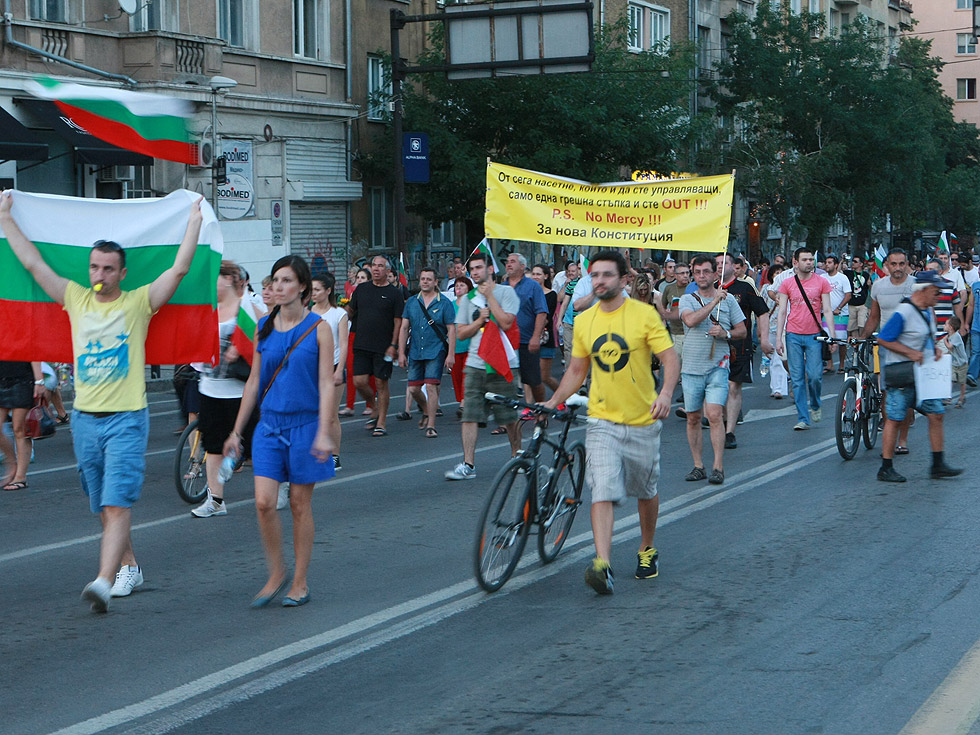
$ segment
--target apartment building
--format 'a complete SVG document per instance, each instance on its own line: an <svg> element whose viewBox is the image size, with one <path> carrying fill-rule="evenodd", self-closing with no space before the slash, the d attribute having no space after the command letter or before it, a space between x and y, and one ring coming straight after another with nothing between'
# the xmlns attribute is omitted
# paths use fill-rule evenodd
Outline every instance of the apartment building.
<svg viewBox="0 0 980 735"><path fill-rule="evenodd" d="M0 49L0 176L4 185L36 192L109 198L157 196L182 187L201 192L216 205L229 256L261 269L288 251L306 255L323 266L344 270L350 239L350 208L362 195L362 183L351 175L352 136L360 110L353 97L351 0L151 0L4 0L4 40ZM24 83L37 75L95 85L114 85L183 98L195 103L192 129L201 140L202 158L199 167L149 159L96 140L50 104L24 94ZM211 172L212 142L228 159L229 187L214 187Z"/></svg>
<svg viewBox="0 0 980 735"><path fill-rule="evenodd" d="M953 115L958 120L980 126L980 105L977 94L977 81L980 76L980 56L977 51L977 40L973 35L973 0L911 0L918 23L908 34L931 41L932 55L941 58L945 65L938 75L944 91L953 101Z"/></svg>

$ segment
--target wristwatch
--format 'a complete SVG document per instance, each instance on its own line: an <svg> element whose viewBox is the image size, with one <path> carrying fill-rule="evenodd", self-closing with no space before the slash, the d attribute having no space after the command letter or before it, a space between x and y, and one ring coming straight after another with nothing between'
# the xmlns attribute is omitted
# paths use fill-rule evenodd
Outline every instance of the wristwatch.
<svg viewBox="0 0 980 735"><path fill-rule="evenodd" d="M41 380L36 380L34 381L34 385L39 386L44 385L44 381L45 382L42 378Z"/></svg>
<svg viewBox="0 0 980 735"><path fill-rule="evenodd" d="M732 337L730 331L726 330L726 340L728 340L730 341Z"/></svg>

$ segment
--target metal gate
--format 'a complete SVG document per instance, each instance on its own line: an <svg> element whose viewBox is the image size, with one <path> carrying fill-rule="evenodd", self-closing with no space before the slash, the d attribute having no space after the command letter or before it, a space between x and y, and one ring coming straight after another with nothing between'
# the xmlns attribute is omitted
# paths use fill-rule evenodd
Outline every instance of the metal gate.
<svg viewBox="0 0 980 735"><path fill-rule="evenodd" d="M342 283L346 278L348 230L348 205L313 202L294 202L290 203L289 235L291 252L303 257L309 262L314 275L327 271L332 272Z"/></svg>

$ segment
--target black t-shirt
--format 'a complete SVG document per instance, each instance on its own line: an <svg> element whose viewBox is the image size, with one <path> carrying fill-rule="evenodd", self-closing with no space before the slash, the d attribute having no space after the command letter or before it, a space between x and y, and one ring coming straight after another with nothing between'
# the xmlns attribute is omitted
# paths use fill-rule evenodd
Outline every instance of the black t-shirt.
<svg viewBox="0 0 980 735"><path fill-rule="evenodd" d="M394 320L403 316L404 299L400 288L389 284L380 287L370 283L365 283L358 286L353 293L348 306L351 312L351 321L356 324L354 348L380 354L385 352L393 342Z"/></svg>
<svg viewBox="0 0 980 735"><path fill-rule="evenodd" d="M845 270L843 272L850 282L852 295L848 305L851 306L862 306L867 304L867 300L870 293L871 283L870 275L862 271Z"/></svg>
<svg viewBox="0 0 980 735"><path fill-rule="evenodd" d="M0 361L0 379L20 379L34 381L33 370L29 362Z"/></svg>
<svg viewBox="0 0 980 735"><path fill-rule="evenodd" d="M544 328L542 332L541 343L541 347L556 347L557 345L553 327L554 323L554 318L558 303L558 294L553 290L545 294L545 298L548 310L548 314Z"/></svg>
<svg viewBox="0 0 980 735"><path fill-rule="evenodd" d="M722 287L735 298L741 310L746 317L744 323L746 327L747 336L741 340L731 340L732 349L738 348L738 352L745 349L752 349L752 313L759 317L769 312L768 307L764 299L756 293L754 288L746 282L736 279Z"/></svg>

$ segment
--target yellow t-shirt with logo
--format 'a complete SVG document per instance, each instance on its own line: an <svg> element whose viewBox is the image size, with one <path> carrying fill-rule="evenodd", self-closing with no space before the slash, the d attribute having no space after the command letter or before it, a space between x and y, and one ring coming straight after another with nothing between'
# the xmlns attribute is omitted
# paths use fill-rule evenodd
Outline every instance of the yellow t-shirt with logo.
<svg viewBox="0 0 980 735"><path fill-rule="evenodd" d="M124 291L112 302L98 302L94 290L70 281L66 289L64 309L70 317L75 369L74 384L75 394L74 409L91 412L135 411L147 407L145 385L145 344L149 322L153 314L149 300L149 284L132 291Z"/></svg>
<svg viewBox="0 0 980 735"><path fill-rule="evenodd" d="M623 305L611 312L604 312L598 304L575 317L573 332L573 357L590 357L592 382L589 397L589 416L627 425L648 425L654 422L650 412L657 395L651 369L652 355L673 347L673 342L656 309L652 306L633 299L626 299Z"/></svg>

